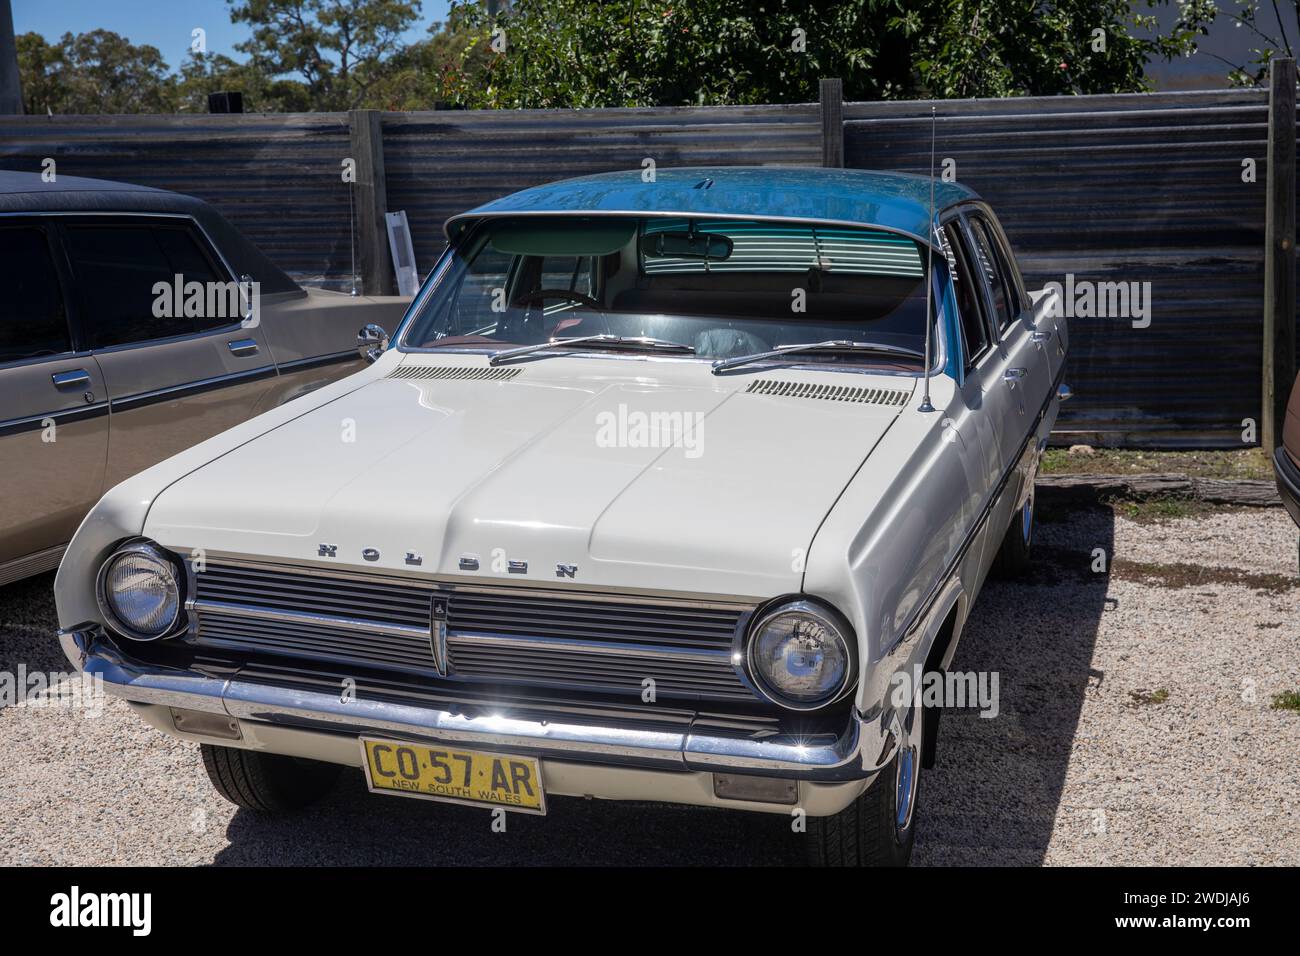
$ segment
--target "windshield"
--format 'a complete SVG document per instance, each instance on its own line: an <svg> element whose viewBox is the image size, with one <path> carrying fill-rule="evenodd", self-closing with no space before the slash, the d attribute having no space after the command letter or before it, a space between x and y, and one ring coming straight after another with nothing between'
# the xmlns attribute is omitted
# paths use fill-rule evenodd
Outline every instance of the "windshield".
<svg viewBox="0 0 1300 956"><path fill-rule="evenodd" d="M795 344L830 341L879 344L901 350L885 355L863 350L789 355L781 361L868 363L917 370L921 361L900 351L923 352L925 332L925 256L916 241L886 231L747 220L538 216L486 220L452 250L449 264L412 319L402 344L414 348L469 346L499 349L591 335L657 339L693 349L695 359L726 359ZM602 351L619 350L618 343L606 343Z"/></svg>

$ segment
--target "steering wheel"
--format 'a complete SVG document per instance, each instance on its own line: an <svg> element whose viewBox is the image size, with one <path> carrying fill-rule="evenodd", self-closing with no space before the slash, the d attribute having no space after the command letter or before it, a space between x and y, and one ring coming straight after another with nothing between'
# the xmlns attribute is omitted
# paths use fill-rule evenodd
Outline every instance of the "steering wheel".
<svg viewBox="0 0 1300 956"><path fill-rule="evenodd" d="M587 295L575 291L558 289L541 289L522 294L512 302L512 306L518 306L546 298L560 298L586 305L598 311L603 311L602 307L598 301Z"/></svg>

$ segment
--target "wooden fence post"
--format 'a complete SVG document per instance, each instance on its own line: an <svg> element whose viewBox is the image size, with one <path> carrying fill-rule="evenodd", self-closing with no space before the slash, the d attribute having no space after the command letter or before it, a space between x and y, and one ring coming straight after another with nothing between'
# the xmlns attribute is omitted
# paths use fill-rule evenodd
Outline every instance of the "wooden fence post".
<svg viewBox="0 0 1300 956"><path fill-rule="evenodd" d="M838 78L821 78L819 82L819 98L822 126L822 167L842 168L844 164L843 109L843 87L842 80Z"/></svg>
<svg viewBox="0 0 1300 956"><path fill-rule="evenodd" d="M352 185L356 207L356 237L362 282L361 293L368 295L396 295L396 285L387 236L385 215L387 211L386 185L380 110L349 110L350 140L356 178Z"/></svg>
<svg viewBox="0 0 1300 956"><path fill-rule="evenodd" d="M1263 338L1263 378L1261 445L1270 453L1280 443L1288 398L1295 376L1296 328L1296 66L1294 58L1280 58L1271 61L1267 167L1265 242L1265 284Z"/></svg>

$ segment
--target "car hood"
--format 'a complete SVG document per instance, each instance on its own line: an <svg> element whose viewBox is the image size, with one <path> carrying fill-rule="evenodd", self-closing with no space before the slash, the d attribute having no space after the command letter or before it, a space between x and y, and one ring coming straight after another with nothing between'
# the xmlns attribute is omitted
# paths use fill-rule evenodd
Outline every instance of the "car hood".
<svg viewBox="0 0 1300 956"><path fill-rule="evenodd" d="M713 377L704 363L559 357L491 369L479 356L412 356L386 375L257 437L180 479L155 497L143 532L166 546L271 560L447 577L761 598L799 590L804 559L822 519L904 405L915 383L907 377L794 369ZM577 567L560 577L559 564Z"/></svg>

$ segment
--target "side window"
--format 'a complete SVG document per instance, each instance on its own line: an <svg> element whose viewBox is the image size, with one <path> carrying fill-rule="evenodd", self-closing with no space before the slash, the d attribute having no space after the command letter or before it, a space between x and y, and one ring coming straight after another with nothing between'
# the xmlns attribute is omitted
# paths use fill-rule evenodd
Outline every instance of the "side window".
<svg viewBox="0 0 1300 956"><path fill-rule="evenodd" d="M85 296L84 320L90 347L101 348L197 332L239 322L238 302L232 314L225 296L205 294L203 307L184 309L176 316L175 299L159 307L155 285L161 282L173 288L178 274L183 283L199 282L212 289L208 283L224 282L187 227L144 222L127 224L71 223L65 227L67 248L77 280ZM184 316L185 311L202 313Z"/></svg>
<svg viewBox="0 0 1300 956"><path fill-rule="evenodd" d="M991 257L1000 281L1010 319L1017 317L1024 306L1021 300L1019 281L1014 261L1007 247L1005 239L997 228L982 216L972 216L970 221L978 240L983 243Z"/></svg>
<svg viewBox="0 0 1300 956"><path fill-rule="evenodd" d="M990 240L1002 266L1012 304L1013 313L1017 314L1030 306L1030 301L1026 295L1024 282L1019 267L1004 230L996 219L981 216Z"/></svg>
<svg viewBox="0 0 1300 956"><path fill-rule="evenodd" d="M186 282L197 281L205 284L230 281L226 277L220 276L190 227L169 227L153 228L154 236L171 266L173 278L177 274L183 275ZM195 331L201 331L228 326L240 319L242 310L237 311L237 305L227 297L214 296L210 302L206 302L202 314L194 317Z"/></svg>
<svg viewBox="0 0 1300 956"><path fill-rule="evenodd" d="M983 223L978 219L972 217L969 221L973 243L973 251L981 278L993 304L995 325L998 330L1005 330L1019 310L1012 307L1014 300L1005 276L1005 270L999 261L994 245L991 241Z"/></svg>
<svg viewBox="0 0 1300 956"><path fill-rule="evenodd" d="M588 296L593 295L592 270L592 257L556 256L547 256L542 260L540 288L575 291Z"/></svg>
<svg viewBox="0 0 1300 956"><path fill-rule="evenodd" d="M590 297L595 297L595 288L592 265L594 260L589 256L546 256L541 260L537 289L572 291ZM539 302L546 315L576 309L582 303L556 296Z"/></svg>
<svg viewBox="0 0 1300 956"><path fill-rule="evenodd" d="M59 280L51 255L46 233L42 227L22 225L0 228L0 287L6 300L0 312L0 363L59 354L72 351Z"/></svg>
<svg viewBox="0 0 1300 956"><path fill-rule="evenodd" d="M989 341L980 294L969 261L969 256L964 238L957 220L952 220L943 226L942 232L945 255L954 271L953 275L968 367L978 361L988 347Z"/></svg>

